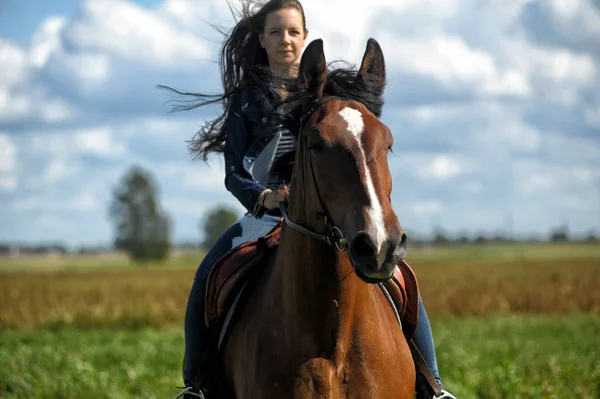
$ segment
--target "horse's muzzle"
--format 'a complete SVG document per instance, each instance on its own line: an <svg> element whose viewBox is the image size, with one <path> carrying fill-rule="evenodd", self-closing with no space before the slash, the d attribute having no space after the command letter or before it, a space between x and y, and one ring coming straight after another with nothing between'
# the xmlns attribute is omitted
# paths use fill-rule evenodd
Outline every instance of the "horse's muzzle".
<svg viewBox="0 0 600 399"><path fill-rule="evenodd" d="M406 256L407 248L407 237L405 233L401 233L397 239L389 238L380 251L385 251L385 253L378 253L378 249L372 236L366 232L359 232L351 241L348 249L348 253L354 269L357 275L364 281L368 283L377 283L386 281L392 277L396 265Z"/></svg>

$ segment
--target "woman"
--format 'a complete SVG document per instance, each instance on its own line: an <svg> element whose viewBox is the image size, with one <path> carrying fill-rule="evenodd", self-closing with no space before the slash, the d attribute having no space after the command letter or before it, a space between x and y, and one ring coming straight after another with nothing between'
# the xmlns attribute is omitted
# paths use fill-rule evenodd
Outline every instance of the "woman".
<svg viewBox="0 0 600 399"><path fill-rule="evenodd" d="M203 357L207 350L204 323L204 295L208 274L215 262L233 247L267 234L280 220L279 205L286 200L294 162L295 140L292 134L284 128L279 114L269 112L284 94L267 81L270 74L285 78L296 78L302 52L308 33L302 4L296 0L271 0L253 14L248 3L244 5L242 18L225 41L221 51L221 67L224 95L182 109L188 109L207 104L222 101L226 112L203 128L192 143L192 150L206 160L209 152L224 153L226 169L225 186L249 212L226 231L206 256L198 268L190 294L185 319L186 358L184 368L184 381L188 388L194 384ZM420 322L414 339L437 380L440 381L430 326L423 306L420 300ZM428 388L418 385L418 398L431 398ZM207 98L205 94L177 93Z"/></svg>

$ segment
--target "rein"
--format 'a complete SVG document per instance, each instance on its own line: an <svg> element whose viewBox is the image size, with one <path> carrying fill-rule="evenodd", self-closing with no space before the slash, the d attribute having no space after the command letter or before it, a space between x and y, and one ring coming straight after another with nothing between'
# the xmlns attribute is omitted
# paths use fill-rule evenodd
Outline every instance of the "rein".
<svg viewBox="0 0 600 399"><path fill-rule="evenodd" d="M302 146L307 157L311 175L311 178L319 204L320 210L316 215L317 219L322 220L329 233L324 234L315 232L292 221L288 216L286 206L282 203L280 206L280 210L285 221L288 226L295 230L319 240L326 242L329 246L334 246L341 252L345 251L347 244L347 240L342 230L333 223L324 203L321 198L318 188L309 151L305 142ZM331 96L313 102L307 113L304 113L300 119L299 124L300 130L298 142L304 138L303 131L306 123L311 116L323 105L328 102L338 100L343 101L348 99L335 96ZM304 166L302 169L302 176L303 182L305 181L304 170ZM304 203L306 203L306 192L303 190Z"/></svg>

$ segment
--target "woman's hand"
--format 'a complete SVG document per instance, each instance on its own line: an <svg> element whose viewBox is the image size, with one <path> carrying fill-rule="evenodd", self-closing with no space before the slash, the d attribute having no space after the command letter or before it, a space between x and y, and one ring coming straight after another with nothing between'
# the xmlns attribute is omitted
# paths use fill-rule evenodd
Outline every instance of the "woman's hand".
<svg viewBox="0 0 600 399"><path fill-rule="evenodd" d="M289 186L280 186L265 196L264 203L264 207L270 210L277 209L279 208L281 203L286 203L289 195Z"/></svg>

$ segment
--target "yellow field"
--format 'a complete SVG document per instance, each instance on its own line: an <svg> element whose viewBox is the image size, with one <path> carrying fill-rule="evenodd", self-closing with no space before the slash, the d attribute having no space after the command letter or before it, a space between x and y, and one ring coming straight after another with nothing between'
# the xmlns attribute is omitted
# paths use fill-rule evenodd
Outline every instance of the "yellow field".
<svg viewBox="0 0 600 399"><path fill-rule="evenodd" d="M0 262L0 328L34 329L46 326L64 325L85 326L135 326L139 325L160 326L182 323L188 294L201 254L177 254L165 264L145 267L132 266L123 255L81 256L74 255L49 259L37 257L7 258ZM500 314L556 314L583 313L600 314L600 247L591 245L539 246L514 245L502 247L465 247L434 249L414 249L408 260L418 276L423 297L429 314L435 316L454 316Z"/></svg>

